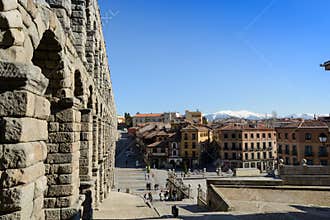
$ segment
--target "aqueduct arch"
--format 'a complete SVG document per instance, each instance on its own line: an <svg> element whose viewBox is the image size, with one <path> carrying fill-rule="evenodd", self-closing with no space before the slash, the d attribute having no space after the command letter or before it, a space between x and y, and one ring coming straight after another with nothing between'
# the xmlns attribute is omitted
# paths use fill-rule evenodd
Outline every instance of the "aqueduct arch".
<svg viewBox="0 0 330 220"><path fill-rule="evenodd" d="M47 1L20 0L14 1L0 0L1 33L0 46L0 218L11 219L92 219L93 210L106 197L113 183L114 151L117 137L116 128L116 112L111 86L110 75L103 36L101 28L96 29L95 25L101 27L101 23L97 0L67 1Z"/></svg>

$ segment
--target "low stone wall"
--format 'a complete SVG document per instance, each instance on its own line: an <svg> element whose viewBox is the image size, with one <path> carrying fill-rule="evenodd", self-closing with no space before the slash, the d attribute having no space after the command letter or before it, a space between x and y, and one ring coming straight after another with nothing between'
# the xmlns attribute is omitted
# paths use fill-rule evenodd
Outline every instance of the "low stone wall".
<svg viewBox="0 0 330 220"><path fill-rule="evenodd" d="M330 166L307 166L309 165L301 166L292 166L282 165L284 166L280 166L279 171L280 178L283 179L284 184L287 185L319 186L330 186Z"/></svg>
<svg viewBox="0 0 330 220"><path fill-rule="evenodd" d="M249 176L259 176L260 174L260 170L256 168L236 168L234 171L234 176L240 177Z"/></svg>
<svg viewBox="0 0 330 220"><path fill-rule="evenodd" d="M234 209L228 199L220 192L215 189L216 188L213 184L209 184L211 185L208 185L207 198L207 207L213 211L233 211Z"/></svg>

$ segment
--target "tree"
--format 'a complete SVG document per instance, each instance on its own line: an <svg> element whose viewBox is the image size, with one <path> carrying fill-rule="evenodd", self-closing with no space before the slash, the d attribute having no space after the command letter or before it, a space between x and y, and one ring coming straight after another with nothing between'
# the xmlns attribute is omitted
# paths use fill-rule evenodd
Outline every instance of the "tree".
<svg viewBox="0 0 330 220"><path fill-rule="evenodd" d="M202 118L202 123L205 125L209 124L208 123L208 121L206 117L204 115Z"/></svg>
<svg viewBox="0 0 330 220"><path fill-rule="evenodd" d="M133 121L131 116L130 113L126 113L124 114L126 127L128 128L133 126Z"/></svg>

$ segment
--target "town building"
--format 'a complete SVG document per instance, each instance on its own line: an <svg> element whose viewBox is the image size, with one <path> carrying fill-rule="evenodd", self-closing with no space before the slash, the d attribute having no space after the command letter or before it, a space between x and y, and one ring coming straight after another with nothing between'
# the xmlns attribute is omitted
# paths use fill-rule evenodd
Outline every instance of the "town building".
<svg viewBox="0 0 330 220"><path fill-rule="evenodd" d="M133 125L133 127L135 127L139 125L142 125L146 123L154 123L158 122L167 123L171 123L172 120L180 116L179 115L179 114L175 112L167 112L163 113L158 113L142 114L138 113L132 117Z"/></svg>
<svg viewBox="0 0 330 220"><path fill-rule="evenodd" d="M273 169L276 157L276 134L275 129L258 126L240 125L232 124L219 128L215 129L214 133L217 138L218 146L220 147L219 152L218 150L221 163L223 169L246 168L258 168L261 172L265 172L268 170Z"/></svg>
<svg viewBox="0 0 330 220"><path fill-rule="evenodd" d="M330 147L329 132L329 128L326 123L316 120L306 120L299 122L291 123L287 125L280 127L276 128L277 133L278 151L278 158L284 160L285 165L299 165L303 159L306 159L308 165L330 165L329 145Z"/></svg>
<svg viewBox="0 0 330 220"><path fill-rule="evenodd" d="M202 115L203 114L199 111L192 112L187 110L185 112L185 118L186 120L196 124L202 124L203 122Z"/></svg>
<svg viewBox="0 0 330 220"><path fill-rule="evenodd" d="M186 167L195 168L199 166L201 157L200 157L202 152L206 151L208 146L212 140L213 137L211 129L207 127L199 125L189 125L181 129L181 139L180 156L181 156Z"/></svg>

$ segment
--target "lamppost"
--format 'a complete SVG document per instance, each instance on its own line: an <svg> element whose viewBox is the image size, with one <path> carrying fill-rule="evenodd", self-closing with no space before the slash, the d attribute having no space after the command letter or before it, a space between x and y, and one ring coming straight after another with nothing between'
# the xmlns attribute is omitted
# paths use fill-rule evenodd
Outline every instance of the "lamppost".
<svg viewBox="0 0 330 220"><path fill-rule="evenodd" d="M321 133L319 137L319 140L324 146L327 141L327 136L323 133Z"/></svg>

